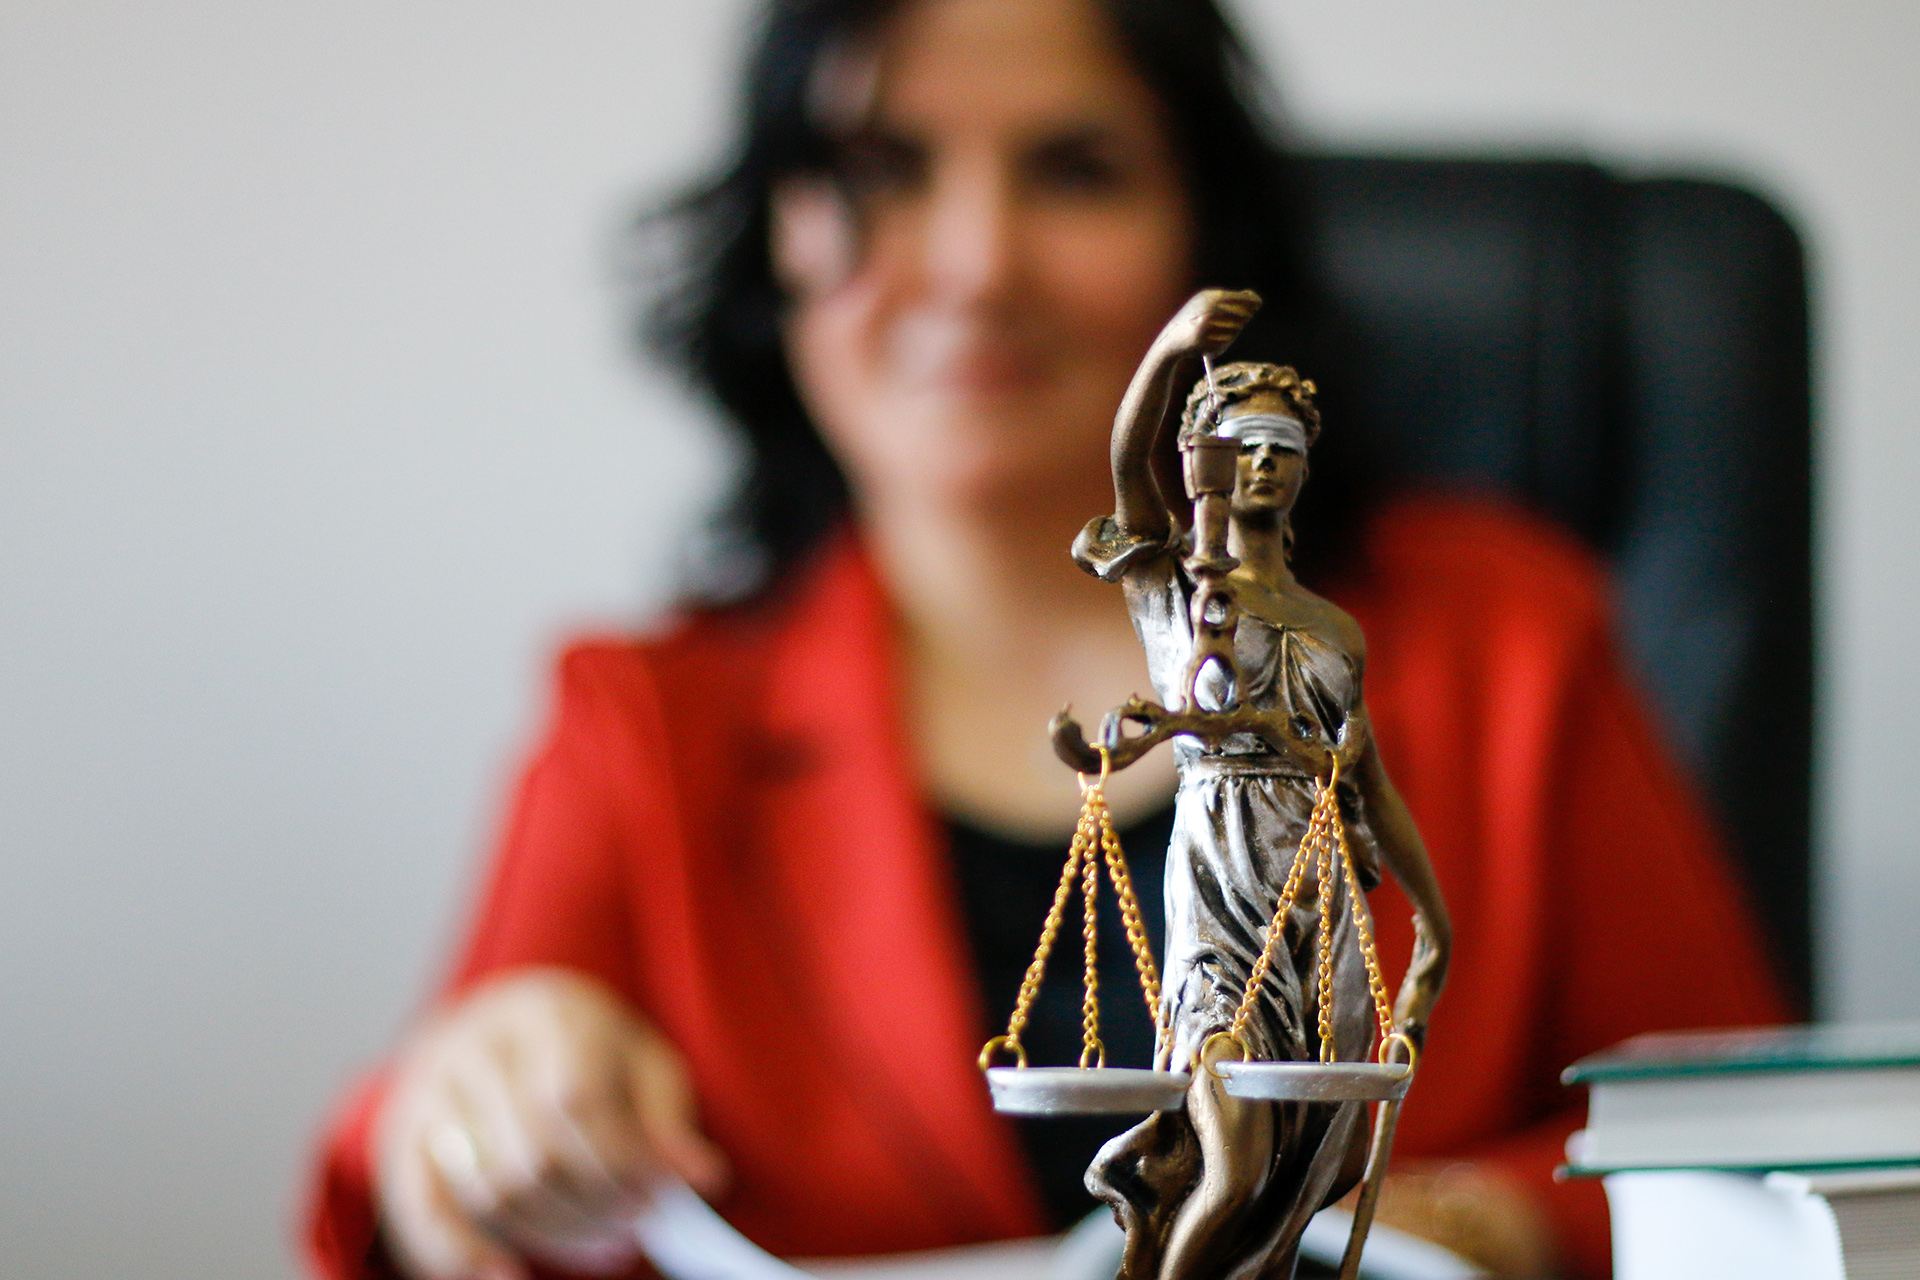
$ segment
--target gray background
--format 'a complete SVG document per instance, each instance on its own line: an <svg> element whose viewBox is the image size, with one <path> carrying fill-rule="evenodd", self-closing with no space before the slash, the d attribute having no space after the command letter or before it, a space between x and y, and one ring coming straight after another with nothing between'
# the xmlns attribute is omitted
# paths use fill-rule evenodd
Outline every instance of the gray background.
<svg viewBox="0 0 1920 1280"><path fill-rule="evenodd" d="M707 157L722 129L740 3L184 0L164 5L0 0L0 1273L13 1278L283 1276L300 1156L329 1097L386 1041L434 970L516 750L539 714L545 658L564 633L644 618L667 581L662 552L723 475L723 456L701 415L626 360L609 262L629 211ZM1243 10L1285 81L1296 123L1318 141L1520 151L1584 149L1628 168L1735 174L1781 200L1811 237L1818 282L1823 688L1824 1008L1833 1016L1920 1015L1910 922L1920 910L1920 679L1905 649L1919 625L1920 325L1920 207L1920 10L1902 3L1808 5L1784 0L1264 0Z"/></svg>

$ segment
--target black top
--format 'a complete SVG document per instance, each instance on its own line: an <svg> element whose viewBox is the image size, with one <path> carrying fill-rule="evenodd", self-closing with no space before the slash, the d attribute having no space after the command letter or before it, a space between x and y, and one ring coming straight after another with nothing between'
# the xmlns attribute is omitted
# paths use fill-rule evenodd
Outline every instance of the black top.
<svg viewBox="0 0 1920 1280"><path fill-rule="evenodd" d="M1031 843L1006 837L949 817L947 825L964 918L992 1028L1004 1030L1051 904L1067 852L1066 842ZM1139 1117L1106 1115L1016 1121L1052 1227L1064 1230L1097 1206L1082 1180L1099 1147L1134 1124ZM1099 898L1099 955L1100 1032L1110 1066L1150 1066L1154 1033L1111 887L1103 868ZM1077 893L1071 898L1023 1039L1032 1065L1074 1065L1082 1049L1083 952L1081 903ZM1172 804L1119 832L1155 958L1164 955L1164 869L1173 823Z"/></svg>

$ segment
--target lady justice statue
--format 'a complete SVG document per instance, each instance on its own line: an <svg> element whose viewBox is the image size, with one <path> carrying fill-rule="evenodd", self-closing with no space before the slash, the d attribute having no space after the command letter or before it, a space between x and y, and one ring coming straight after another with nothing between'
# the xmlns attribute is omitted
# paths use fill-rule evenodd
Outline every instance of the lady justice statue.
<svg viewBox="0 0 1920 1280"><path fill-rule="evenodd" d="M1293 1274L1299 1238L1312 1215L1366 1178L1346 1268L1355 1271L1398 1106L1446 970L1451 926L1420 837L1370 736L1363 692L1365 641L1353 617L1297 582L1289 566L1291 510L1307 476L1307 452L1320 430L1313 385L1285 366L1213 363L1260 306L1257 294L1212 289L1196 294L1162 330L1137 372L1117 414L1111 450L1116 510L1085 527L1072 551L1082 568L1122 587L1160 702L1133 699L1107 716L1093 747L1064 710L1051 728L1058 755L1085 775L1104 776L1171 738L1180 777L1166 876L1167 945L1156 1019L1161 1030L1156 1069L1176 1092L1149 1118L1107 1144L1088 1172L1088 1186L1113 1207L1128 1236L1119 1280L1285 1280ZM1415 905L1416 949L1390 1016L1363 899L1386 867ZM1369 1144L1368 1101L1383 1103ZM1175 392L1193 382L1182 412Z"/></svg>

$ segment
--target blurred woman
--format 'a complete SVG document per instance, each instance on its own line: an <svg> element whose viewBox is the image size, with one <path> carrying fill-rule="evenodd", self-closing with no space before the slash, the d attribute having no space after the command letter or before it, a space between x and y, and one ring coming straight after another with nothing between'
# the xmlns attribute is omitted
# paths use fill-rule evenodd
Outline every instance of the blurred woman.
<svg viewBox="0 0 1920 1280"><path fill-rule="evenodd" d="M1014 996L1078 802L1075 780L1049 753L1043 726L1063 704L1104 710L1148 685L1140 647L1120 602L1065 555L1076 529L1114 503L1106 457L1113 412L1153 335L1198 283L1254 288L1268 300L1233 355L1290 362L1328 388L1329 431L1297 523L1300 573L1365 627L1375 731L1449 894L1459 945L1398 1145L1409 1163L1382 1212L1511 1273L1605 1274L1605 1214L1592 1187L1554 1188L1548 1174L1577 1115L1553 1079L1570 1059L1636 1030L1776 1018L1781 1008L1737 890L1612 661L1599 571L1571 542L1515 513L1458 501L1372 502L1338 457L1339 355L1297 256L1287 169L1261 124L1254 71L1210 0L775 0L746 75L744 135L727 170L664 216L681 267L650 319L651 340L740 426L749 467L705 560L715 568L673 623L647 636L582 640L560 659L553 719L521 779L469 938L446 988L384 1069L350 1099L330 1136L310 1216L310 1256L325 1276L500 1277L637 1268L625 1225L663 1171L686 1177L756 1242L784 1256L880 1253L1044 1233L1089 1209L1081 1171L1114 1124L1004 1121L989 1110L972 1055ZM1173 764L1159 752L1111 783L1149 920L1172 819ZM1078 1040L1077 987L1042 994L1028 1045L1065 1062ZM1406 901L1383 888L1375 907L1390 968L1404 968L1412 946ZM1116 1059L1144 1063L1152 1034L1139 1012L1106 1037ZM1674 890L1661 914L1638 909L1651 859Z"/></svg>

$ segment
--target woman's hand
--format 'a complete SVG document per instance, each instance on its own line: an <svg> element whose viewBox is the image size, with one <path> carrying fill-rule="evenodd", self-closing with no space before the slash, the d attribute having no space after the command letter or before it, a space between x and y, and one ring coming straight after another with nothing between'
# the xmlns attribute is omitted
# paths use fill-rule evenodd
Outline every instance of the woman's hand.
<svg viewBox="0 0 1920 1280"><path fill-rule="evenodd" d="M1195 293L1163 328L1155 342L1155 354L1164 357L1212 356L1224 351L1239 335L1261 305L1260 295L1251 291L1210 288Z"/></svg>
<svg viewBox="0 0 1920 1280"><path fill-rule="evenodd" d="M403 1051L375 1134L377 1191L387 1242L403 1269L422 1280L521 1280L527 1273L520 1256L530 1253L580 1271L622 1270L637 1252L630 1226L656 1177L676 1173L701 1191L714 1191L727 1177L723 1156L698 1131L687 1073L678 1052L603 985L570 970L541 969L511 973L477 987L422 1028Z"/></svg>

